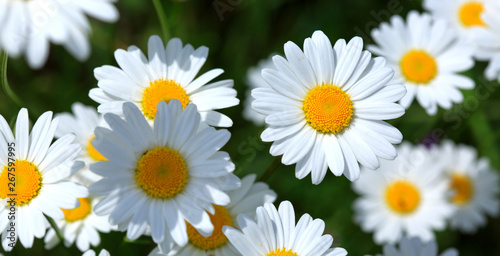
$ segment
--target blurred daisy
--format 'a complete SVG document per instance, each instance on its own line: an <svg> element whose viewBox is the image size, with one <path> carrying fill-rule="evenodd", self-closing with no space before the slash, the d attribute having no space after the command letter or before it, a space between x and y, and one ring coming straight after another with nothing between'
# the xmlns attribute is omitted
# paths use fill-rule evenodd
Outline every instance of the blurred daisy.
<svg viewBox="0 0 500 256"><path fill-rule="evenodd" d="M98 108L99 113L112 113L121 115L123 102L131 102L138 106L144 115L150 120L154 119L157 109L158 102L163 101L168 102L172 99L180 100L184 109L189 103L195 103L201 115L201 120L212 126L225 127L232 127L232 119L214 110L226 108L237 105L239 101L236 97L236 91L232 88L234 80L224 80L207 84L213 79L223 73L223 69L213 69L194 79L208 57L208 48L203 46L195 50L189 43L183 47L180 39L174 38L169 41L166 47L158 36L150 36L148 44L148 60L141 50L134 46L130 46L127 51L120 49L115 51L115 57L120 68L106 65L95 69L94 73L97 80L99 88L91 89L89 95L92 99L101 104Z"/></svg>
<svg viewBox="0 0 500 256"><path fill-rule="evenodd" d="M82 256L96 256L96 254L94 250L89 250L85 252ZM110 254L106 249L102 249L98 255L99 256L110 256Z"/></svg>
<svg viewBox="0 0 500 256"><path fill-rule="evenodd" d="M440 230L445 229L446 219L452 215L453 208L446 199L446 193L449 183L439 175L440 167L436 163L437 159L422 146L413 147L405 143L398 148L398 157L393 161L381 160L381 167L376 172L363 168L361 178L353 184L353 189L362 196L354 202L355 218L365 232L374 232L374 241L379 244L385 242L394 243L400 240L404 234L417 237L426 242L434 239L433 229Z"/></svg>
<svg viewBox="0 0 500 256"><path fill-rule="evenodd" d="M243 112L243 116L246 120L251 121L256 125L261 126L265 125L265 118L266 116L255 111L252 107L252 103L254 99L251 95L251 90L255 88L271 88L268 84L263 78L261 74L263 69L275 69L271 57L264 60L259 61L258 66L249 68L247 74L246 83L248 87L246 94L246 98L244 104Z"/></svg>
<svg viewBox="0 0 500 256"><path fill-rule="evenodd" d="M90 24L85 14L106 22L115 22L119 15L117 10L112 3L117 0L103 0L81 1L72 0L60 1L33 0L29 1L8 0L4 0L0 2L0 23L2 26L0 29L0 48L4 49L10 56L16 57L24 53L28 64L33 68L41 68L45 63L47 59L50 46L49 42L64 46L74 57L81 61L85 60L88 56L90 52L90 46L86 37L90 32Z"/></svg>
<svg viewBox="0 0 500 256"><path fill-rule="evenodd" d="M486 9L485 0L424 0L423 5L425 9L432 13L435 18L444 19L452 29L456 31L458 36L463 39L468 45L468 47L476 47L473 43L474 34L470 31L475 28L482 27L486 25L482 15Z"/></svg>
<svg viewBox="0 0 500 256"><path fill-rule="evenodd" d="M80 162L74 162L82 147L73 143L75 136L68 134L51 144L59 119L52 120L52 112L46 112L40 116L29 133L28 110L24 108L18 113L15 130L15 138L4 117L0 115L0 163L2 167L0 173L0 199L15 198L16 208L16 217L14 221L16 229L14 245L18 238L24 247L29 248L33 245L34 237L40 238L44 236L48 225L44 214L55 219L64 219L63 211L59 208L72 209L79 206L78 198L88 196L88 190L84 186L65 180L84 165ZM9 225L8 216L11 210L0 211L0 229L2 233L2 245L5 251L10 251L14 248L8 245L11 241L5 231ZM14 177L15 186L9 185Z"/></svg>
<svg viewBox="0 0 500 256"><path fill-rule="evenodd" d="M402 85L386 85L393 75L392 68L386 67L384 58L371 59L371 54L367 51L363 51L362 38L355 37L347 45L345 39L338 40L333 48L329 40L323 32L317 30L311 38L307 38L304 43L304 53L298 46L291 42L286 43L284 47L286 59L280 56L273 57L275 69L263 69L262 75L271 88L257 88L252 91L252 96L256 99L252 105L255 110L267 116L265 121L269 127L260 135L263 141L274 142L269 152L274 156L283 155L282 163L288 165L297 163L295 170L296 177L301 179L311 173L312 183L319 184L324 178L328 168L337 176L343 173L351 181L359 178L358 162L372 169L379 168L379 158L392 159L396 156L396 151L392 144L398 143L403 139L400 131L381 120L397 118L404 114L404 108L395 102L401 99L406 92Z"/></svg>
<svg viewBox="0 0 500 256"><path fill-rule="evenodd" d="M76 135L76 142L82 145L83 149L77 159L84 162L86 166L81 170L74 174L72 177L76 178L79 183L88 186L101 178L101 176L95 174L88 169L89 164L98 161L105 161L106 159L95 149L91 143L94 138L94 129L98 126L105 126L104 120L100 114L98 114L95 108L87 106L77 102L72 105L72 110L73 114L67 113L55 114L60 120L59 125L54 136L57 138L64 136L66 134L72 133Z"/></svg>
<svg viewBox="0 0 500 256"><path fill-rule="evenodd" d="M388 244L384 246L383 251L383 255L377 255L380 256L437 256L438 254L437 249L437 245L435 241L431 241L424 243L418 238L411 238L403 237L399 245L399 250L396 246ZM458 252L455 248L451 248L440 254L440 256L458 256Z"/></svg>
<svg viewBox="0 0 500 256"><path fill-rule="evenodd" d="M117 225L121 231L127 230L127 238L134 241L149 228L154 241L163 245L165 251L170 251L174 243L183 247L188 241L187 222L205 237L211 235L214 228L206 211L213 215L216 211L214 205L224 206L231 202L225 191L236 189L241 185L239 179L231 173L235 165L231 162L228 154L219 150L229 140L230 134L227 130L216 130L212 127L204 126L200 128L200 117L194 104L190 104L183 109L182 103L175 99L168 104L162 101L158 105L153 128L147 121L137 106L132 103L123 104L124 120L114 114L105 114L104 118L112 130L100 127L95 129L96 139L91 143L109 161L100 161L90 166L91 171L104 177L90 187L91 193L106 196L95 206L94 211L99 215L110 214L109 220L112 225Z"/></svg>
<svg viewBox="0 0 500 256"><path fill-rule="evenodd" d="M499 191L499 187L498 183L499 179L498 174L490 168L488 161L484 158L478 159L476 150L471 147L463 145L455 145L450 141L446 141L438 148L441 161L442 161L444 174L449 181L449 188L454 192L450 199L457 209L451 219L451 227L467 233L471 233L476 232L477 228L486 224L486 214L493 216L497 216L499 211L499 202L498 197Z"/></svg>
<svg viewBox="0 0 500 256"><path fill-rule="evenodd" d="M247 256L275 256L279 255L322 256L342 256L347 255L346 250L340 247L330 248L334 238L330 235L320 235L324 232L325 224L321 219L313 220L309 214L304 214L295 226L295 213L292 204L287 201L283 201L280 205L278 210L272 203L267 203L257 208L256 214L257 218L257 224L254 219L243 214L238 216L237 221L241 231L229 226L224 226L223 231L233 246L239 251L240 255Z"/></svg>
<svg viewBox="0 0 500 256"><path fill-rule="evenodd" d="M215 215L209 214L211 220L214 225L214 231L210 237L205 237L196 231L192 226L188 224L188 234L189 242L183 247L176 246L167 255L171 256L175 255L186 256L211 256L215 255L236 256L240 255L236 249L229 243L227 238L222 232L222 226L237 226L236 217L240 214L244 214L253 218L257 207L261 206L265 203L273 203L276 198L276 194L273 190L269 189L268 185L262 182L254 183L256 175L249 175L241 179L242 186L239 189L228 192L231 202L226 206L214 206L215 210ZM166 255L160 253L162 247L161 243L160 246L151 252L149 256L155 256Z"/></svg>
<svg viewBox="0 0 500 256"><path fill-rule="evenodd" d="M408 15L406 24L400 16L392 16L390 24L384 22L379 29L374 29L371 34L378 45L369 45L368 49L374 53L386 58L390 66L394 68L395 74L392 82L405 84L407 93L400 102L407 109L415 98L429 115L436 115L438 106L449 110L453 103L459 103L463 101L463 96L459 89L474 89L474 81L466 76L457 74L471 68L474 64L472 57L472 49L457 37L455 30L451 29L443 19L433 19L427 14L420 14L412 10Z"/></svg>

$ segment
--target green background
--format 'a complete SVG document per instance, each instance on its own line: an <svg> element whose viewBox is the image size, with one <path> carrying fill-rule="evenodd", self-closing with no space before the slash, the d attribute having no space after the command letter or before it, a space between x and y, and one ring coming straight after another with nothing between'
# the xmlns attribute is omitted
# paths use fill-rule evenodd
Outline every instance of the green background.
<svg viewBox="0 0 500 256"><path fill-rule="evenodd" d="M194 1L162 1L168 21L170 35L196 47L204 45L210 48L209 57L199 74L214 68L222 68L226 72L216 80L234 79L239 99L243 102L246 89L245 80L247 69L274 52L283 55L283 44L290 40L301 46L305 37L310 37L315 30L323 30L333 43L340 38L350 39L354 36L361 36L366 44L371 43L370 30L394 14L405 16L411 10L422 10L420 1L403 0L379 1L358 0L344 1L320 0L299 1L289 0L240 0ZM78 62L60 46L51 45L49 59L43 69L34 71L29 68L24 59L9 59L8 76L12 88L26 104L31 116L36 117L46 111L61 112L70 110L71 104L78 101L87 105L98 106L88 96L89 89L96 87L97 83L93 75L93 68L105 65L116 65L113 55L115 49L136 45L146 52L148 36L155 34L163 35L152 1L120 0L116 4L120 13L119 21L111 25L91 19L92 31L90 38L92 49L91 57L83 63ZM446 111L440 109L436 116L428 116L422 108L416 104L409 108L404 116L390 122L401 130L406 141L419 143L427 138L440 139L446 138L476 147L480 155L488 157L496 170L500 169L499 140L500 130L496 129L500 121L500 107L500 91L496 82L486 82L482 75L486 63L478 63L467 75L476 80L476 89L464 92L464 103ZM379 254L383 249L372 242L372 234L364 233L353 221L352 203L357 196L351 189L351 183L344 177L335 177L330 172L319 186L311 185L310 176L298 181L294 175L294 166L280 166L266 181L278 194L278 202L289 200L293 203L297 216L307 213L326 222L326 233L332 234L335 240L333 245L345 248L350 255ZM234 126L230 128L233 137L224 148L231 156L236 165L235 173L241 177L250 173L261 175L274 160L269 154L270 143L260 142L259 135L264 130L243 119L241 113L243 108L242 104L222 111L234 120ZM474 235L465 235L447 230L436 233L440 251L450 247L458 248L460 255L500 255L500 221L489 218L487 226L482 228ZM124 233L114 232L101 235L104 246L114 255L147 255L155 246L148 236L134 242L124 242ZM10 255L71 255L61 245L50 251L44 251L42 239L36 239L33 249L25 250L20 243ZM0 113L9 121L16 117L18 110L4 95L0 93ZM74 255L80 254L74 246L68 250Z"/></svg>

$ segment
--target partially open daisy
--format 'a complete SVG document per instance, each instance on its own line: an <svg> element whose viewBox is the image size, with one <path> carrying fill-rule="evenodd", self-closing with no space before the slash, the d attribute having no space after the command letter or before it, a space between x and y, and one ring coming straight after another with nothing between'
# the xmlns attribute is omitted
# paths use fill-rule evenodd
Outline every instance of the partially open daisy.
<svg viewBox="0 0 500 256"><path fill-rule="evenodd" d="M83 149L77 159L85 163L85 167L72 176L74 178L81 184L88 186L101 178L101 176L97 175L89 170L88 167L91 163L98 161L103 161L107 159L99 153L93 146L91 142L95 139L94 130L97 126L104 126L106 125L101 115L97 113L96 109L94 107L86 106L80 103L73 103L72 108L73 114L67 113L55 114L60 120L55 136L56 138L64 136L66 134L72 133L76 135L76 142L80 144Z"/></svg>
<svg viewBox="0 0 500 256"><path fill-rule="evenodd" d="M486 24L483 18L483 14L487 8L485 4L488 0L424 0L423 7L431 13L435 18L444 19L453 30L457 31L459 37L463 39L467 43L469 47L474 50L478 47L474 43L474 37L472 30L476 28L485 27Z"/></svg>
<svg viewBox="0 0 500 256"><path fill-rule="evenodd" d="M383 254L378 256L411 256L409 255L418 256L437 256L438 252L437 245L435 241L431 241L423 243L419 238L409 238L405 237L400 240L399 246L399 250L396 246L389 244L385 245L383 249ZM438 256L458 256L458 251L453 248L449 248Z"/></svg>
<svg viewBox="0 0 500 256"><path fill-rule="evenodd" d="M224 206L231 202L225 191L240 187L240 180L232 173L234 166L227 153L218 150L229 140L230 134L227 130L219 130L206 126L200 127L200 116L194 104L187 105L184 110L180 101L173 99L168 105L162 100L158 105L153 128L138 107L132 103L123 104L124 121L116 114L105 114L104 118L112 130L100 127L95 130L96 139L92 141L93 146L109 161L100 161L91 165L90 170L104 177L89 188L93 194L106 196L95 206L94 211L99 215L110 214L109 221L123 231L127 230L127 238L134 241L149 228L154 241L163 245L166 252L171 250L174 243L183 247L188 241L188 224L205 236L211 235L214 228L207 213L216 214L215 206Z"/></svg>
<svg viewBox="0 0 500 256"><path fill-rule="evenodd" d="M29 133L28 111L24 108L18 113L14 136L3 116L0 116L0 198L4 200L8 198L9 210L0 211L0 227L3 250L10 251L14 248L8 244L16 244L18 238L25 248L29 248L33 245L34 237L40 238L44 236L48 225L44 214L55 219L64 219L63 211L59 208L72 209L79 206L79 202L77 198L88 197L88 190L84 186L65 180L84 165L80 162L74 162L82 147L74 143L75 136L68 134L51 144L59 119L52 120L52 112L46 112L40 116ZM7 234L6 230L11 224L15 224L14 241ZM13 198L15 203L15 219L8 219L8 214L11 214L10 206Z"/></svg>
<svg viewBox="0 0 500 256"><path fill-rule="evenodd" d="M228 192L231 202L226 206L214 206L215 210L215 214L209 214L214 227L214 231L210 237L205 237L195 230L192 226L188 224L188 234L189 242L184 247L174 246L174 249L166 254L170 256L176 255L183 256L211 256L215 255L236 256L240 255L236 249L230 243L222 231L222 226L238 227L236 219L239 214L244 214L253 218L257 207L264 205L264 203L273 203L276 198L276 194L273 190L269 189L268 185L262 182L254 183L256 175L249 175L241 179L242 186L239 189ZM159 247L152 251L149 255L154 256L166 255L161 253L162 243Z"/></svg>
<svg viewBox="0 0 500 256"><path fill-rule="evenodd" d="M85 14L106 22L113 22L117 20L119 15L117 10L112 3L117 0L72 1L74 0L57 1L35 0L26 1L10 0L4 0L0 2L0 23L2 26L0 29L0 48L4 50L9 54L13 56L18 56L24 54L29 65L33 68L39 68L43 66L47 59L50 46L49 42L64 46L74 57L81 61L87 58L90 52L90 46L86 37L90 32L90 26Z"/></svg>
<svg viewBox="0 0 500 256"><path fill-rule="evenodd" d="M411 146L404 142L398 149L398 157L393 161L382 160L380 169L375 172L363 167L361 178L353 184L353 189L362 196L354 202L355 218L365 232L374 232L374 241L379 244L384 242L395 243L405 235L418 237L426 242L434 238L433 229L440 230L445 229L446 219L452 215L454 209L447 200L446 193L448 186L448 181L440 176L440 165L436 163L437 159L423 146Z"/></svg>
<svg viewBox="0 0 500 256"><path fill-rule="evenodd" d="M201 120L212 126L225 127L232 127L232 119L214 110L226 108L237 105L239 101L236 97L236 91L232 88L234 80L224 80L206 84L224 72L222 69L213 69L194 79L207 58L209 48L202 46L195 50L190 44L183 46L180 39L174 38L169 41L166 47L158 36L150 36L148 46L148 58L135 46L130 46L127 51L120 49L115 52L115 57L120 68L106 65L95 69L94 73L97 80L99 88L91 89L89 95L92 99L101 104L98 108L99 113L110 113L121 114L123 102L132 102L140 108L144 116L151 120L155 118L158 102L163 101L168 102L172 99L180 100L184 109L190 102L196 105L201 115Z"/></svg>
<svg viewBox="0 0 500 256"><path fill-rule="evenodd" d="M304 53L298 46L291 42L286 43L284 48L287 59L277 55L273 59L275 69L263 69L262 75L271 88L257 88L252 91L254 109L267 116L265 120L269 127L260 135L263 141L274 142L269 152L274 156L283 155L282 162L287 165L297 163L295 171L296 177L301 179L311 173L312 183L319 184L324 178L328 168L337 176L343 173L351 181L359 178L359 163L372 169L379 168L379 158L392 159L396 156L396 151L392 144L399 143L402 139L401 133L397 129L381 120L397 118L404 114L404 108L395 102L401 99L406 92L402 85L387 85L393 74L392 68L386 67L384 58L372 59L369 51L363 51L362 38L354 37L347 45L344 39L338 40L333 48L324 32L316 31L311 38L307 38L304 43Z"/></svg>
<svg viewBox="0 0 500 256"><path fill-rule="evenodd" d="M255 111L252 107L252 103L254 99L251 95L251 91L255 88L270 88L269 84L262 78L261 71L268 68L273 69L274 67L271 56L267 59L261 60L256 67L249 68L247 72L246 83L248 87L244 104L243 113L243 117L247 120L252 121L256 125L263 126L265 123L265 118L266 116Z"/></svg>
<svg viewBox="0 0 500 256"><path fill-rule="evenodd" d="M445 141L437 148L445 178L449 180L449 189L452 195L449 199L457 209L451 219L451 227L467 233L471 233L476 232L477 228L486 224L486 215L497 216L500 209L499 198L499 177L497 173L491 169L487 160L483 158L478 159L476 150L471 147L463 145L456 145L450 141Z"/></svg>
<svg viewBox="0 0 500 256"><path fill-rule="evenodd" d="M253 219L243 214L239 215L237 219L240 230L234 228L229 226L224 226L222 230L234 247L239 251L240 255L247 256L347 256L347 251L341 247L330 248L333 242L332 236L327 234L322 236L326 224L320 219L312 219L309 214L304 214L295 226L295 213L292 204L288 201L283 201L280 205L278 210L272 203L267 203L262 206L257 208L256 215L257 223Z"/></svg>
<svg viewBox="0 0 500 256"><path fill-rule="evenodd" d="M407 109L415 98L430 116L436 114L438 106L449 110L453 103L459 103L463 101L463 96L459 89L470 89L474 87L474 81L466 76L458 74L471 68L474 64L472 57L472 49L457 37L456 31L449 27L444 19L432 19L430 15L412 11L408 14L406 24L400 16L392 16L390 24L383 22L379 28L373 30L371 34L374 40L379 45L369 45L368 49L374 53L386 58L389 65L394 68L395 74L392 82L405 84L408 93L399 102Z"/></svg>

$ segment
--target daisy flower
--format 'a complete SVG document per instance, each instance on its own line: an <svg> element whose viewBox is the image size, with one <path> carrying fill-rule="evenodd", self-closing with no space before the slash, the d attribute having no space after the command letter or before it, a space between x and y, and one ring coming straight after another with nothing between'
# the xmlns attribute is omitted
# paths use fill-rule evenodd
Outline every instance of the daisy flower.
<svg viewBox="0 0 500 256"><path fill-rule="evenodd" d="M179 255L180 256L211 256L215 255L238 256L240 255L236 249L229 243L227 238L222 232L222 226L237 226L236 217L240 214L244 214L253 218L257 207L261 206L265 203L272 203L276 198L276 194L273 190L269 189L268 185L262 182L254 183L256 176L252 174L242 178L241 182L242 186L239 189L228 192L231 202L226 206L214 206L215 210L215 214L209 214L211 220L214 225L214 231L210 237L205 237L199 233L190 225L188 225L188 234L189 242L183 247L174 246L174 249L167 254L169 256ZM161 243L159 247L155 249L148 255L153 256L165 255L160 252L162 247Z"/></svg>
<svg viewBox="0 0 500 256"><path fill-rule="evenodd" d="M232 174L234 166L227 153L218 150L229 140L230 134L227 130L216 130L212 127L204 126L200 127L200 117L195 104L190 104L183 109L181 102L174 98L168 105L163 101L159 102L153 128L134 103L123 103L124 121L117 115L108 113L103 116L112 130L101 127L95 129L96 138L91 144L109 161L99 161L90 166L91 171L104 177L89 188L92 194L106 196L93 209L99 215L110 214L109 221L112 225L118 225L118 230L127 231L127 239L135 240L149 228L154 242L163 244L165 251L170 251L174 243L183 247L188 241L188 223L205 237L211 235L214 228L208 213L214 215L217 209L212 205L223 206L230 204L230 199L225 191L238 188L241 184L239 178Z"/></svg>
<svg viewBox="0 0 500 256"><path fill-rule="evenodd" d="M385 245L383 249L383 255L376 255L379 256L407 256L411 255L418 256L437 256L438 254L437 249L437 245L435 241L431 241L424 243L418 238L411 238L403 237L399 245L399 250L396 246L389 244ZM453 248L449 248L438 256L458 256L458 251Z"/></svg>
<svg viewBox="0 0 500 256"><path fill-rule="evenodd" d="M275 256L279 255L286 256L343 256L347 255L346 250L340 247L330 248L334 238L330 235L322 235L326 224L320 219L313 220L309 214L304 214L295 226L295 213L292 204L287 201L283 201L280 205L278 210L272 203L267 203L257 208L256 213L257 219L257 223L251 218L243 214L238 216L237 219L241 231L229 226L224 226L223 231L231 243L239 252L243 256Z"/></svg>
<svg viewBox="0 0 500 256"><path fill-rule="evenodd" d="M96 256L96 255L95 251L93 250L89 250L85 252L82 256ZM97 256L110 256L110 254L106 249L102 249L98 255Z"/></svg>
<svg viewBox="0 0 500 256"><path fill-rule="evenodd" d="M222 69L213 69L194 79L208 57L208 47L202 46L195 50L190 44L184 46L179 38L174 38L169 41L166 47L158 36L150 36L148 44L148 58L135 46L130 46L127 51L121 49L115 50L115 57L120 68L106 65L95 69L94 73L100 87L90 90L89 97L99 103L98 112L103 113L112 113L121 115L122 106L124 102L131 102L138 106L144 115L151 121L155 118L158 102L163 101L168 102L172 99L180 100L184 109L189 103L196 104L201 116L201 120L212 126L225 127L232 127L232 119L214 110L226 108L237 105L239 101L236 97L236 91L232 88L234 80L224 80L206 84L224 72Z"/></svg>
<svg viewBox="0 0 500 256"><path fill-rule="evenodd" d="M424 0L423 5L426 10L432 13L432 15L436 18L445 20L451 28L457 32L457 36L461 38L474 50L478 47L474 43L474 35L472 31L474 28L485 27L486 25L482 15L486 9L485 3L489 0Z"/></svg>
<svg viewBox="0 0 500 256"><path fill-rule="evenodd" d="M463 96L459 89L474 89L474 81L466 76L457 74L471 68L474 64L472 57L472 49L457 37L456 31L450 28L444 19L432 19L430 15L412 11L408 14L406 24L400 16L392 16L390 24L383 22L380 27L373 30L371 34L374 40L379 45L369 45L368 49L374 53L386 58L390 66L394 68L395 74L392 82L405 84L408 93L399 102L407 109L415 98L429 115L436 115L438 106L449 110L453 103L459 103L463 101Z"/></svg>
<svg viewBox="0 0 500 256"><path fill-rule="evenodd" d="M444 175L449 181L449 187L452 192L450 199L451 202L457 209L451 219L451 227L467 233L471 233L476 232L477 228L486 224L486 215L497 216L499 211L499 199L498 201L499 187L498 183L499 179L498 174L490 168L489 163L485 158L478 159L476 150L471 147L463 145L456 145L450 141L445 141L438 149L441 161L443 165L442 169Z"/></svg>
<svg viewBox="0 0 500 256"><path fill-rule="evenodd" d="M261 126L265 125L265 118L266 116L255 111L252 107L252 103L254 99L251 95L252 89L257 88L270 88L267 82L262 78L261 71L264 69L273 69L274 67L271 56L270 58L263 60L259 61L258 66L249 68L247 74L246 83L248 87L246 94L246 99L244 103L243 116L246 120L251 121L256 125Z"/></svg>
<svg viewBox="0 0 500 256"><path fill-rule="evenodd" d="M4 0L0 2L0 23L2 26L0 29L0 47L9 54L14 57L24 54L29 65L33 68L41 68L47 60L50 46L49 42L64 46L74 57L81 61L85 60L88 56L90 52L90 46L86 36L90 33L90 24L85 14L106 22L115 22L119 15L117 10L112 3L117 0L104 0L82 1L71 0L61 1L32 0L28 1L8 0Z"/></svg>
<svg viewBox="0 0 500 256"><path fill-rule="evenodd" d="M395 84L387 85L393 75L393 69L386 67L384 58L372 59L370 52L362 50L363 46L361 37L355 37L348 43L340 38L332 48L330 41L322 31L315 31L311 38L307 38L304 43L304 52L292 42L287 42L284 47L286 59L280 56L273 57L274 69L264 69L261 74L271 88L253 88L252 95L255 99L252 105L255 110L265 115L268 127L261 135L261 139L266 142L274 142L269 152L274 156L283 155L282 163L286 165L297 163L295 170L296 177L301 179L311 173L312 183L318 184L325 178L328 167L336 177L343 173L351 181L358 179L359 175L358 162L374 170L379 167L379 158L394 159L396 151L392 144L401 142L403 136L397 129L381 120L397 118L404 114L404 108L395 102L401 99L405 93L404 86Z"/></svg>
<svg viewBox="0 0 500 256"><path fill-rule="evenodd" d="M74 174L72 177L76 178L79 183L84 185L89 186L101 178L101 176L97 175L89 170L88 167L91 163L98 161L104 161L106 160L93 146L91 142L95 139L94 130L97 126L106 126L103 117L98 113L94 107L85 106L82 104L77 102L72 105L72 110L73 114L67 113L55 114L60 120L59 125L54 136L57 138L64 136L66 134L72 133L76 135L76 142L82 145L83 149L77 159L84 162L86 166L81 170Z"/></svg>
<svg viewBox="0 0 500 256"><path fill-rule="evenodd" d="M394 243L400 240L404 235L419 237L422 241L426 242L434 239L433 229L440 230L444 229L446 225L446 219L453 214L453 208L445 197L448 186L448 182L440 176L440 167L436 164L437 160L423 145L413 147L404 142L398 149L398 157L392 161L382 160L380 168L377 172L363 168L361 178L353 184L353 189L362 196L354 202L355 218L365 232L374 232L374 241L379 244L385 242Z"/></svg>
<svg viewBox="0 0 500 256"><path fill-rule="evenodd" d="M81 150L81 146L73 143L75 136L68 134L51 144L59 119L52 120L52 112L44 112L35 123L30 134L29 129L28 110L24 108L18 113L15 130L15 138L4 117L0 115L0 163L2 167L0 173L0 197L4 202L8 197L9 205L15 204L15 219L8 218L12 210L5 208L0 213L0 225L2 245L5 251L11 251L18 239L24 247L29 248L33 245L34 237L40 238L44 236L48 225L44 214L55 219L64 219L63 211L59 208L70 209L80 206L77 198L88 197L88 190L83 186L66 180L71 174L82 167L83 163L74 160ZM15 224L14 239L7 235L6 229Z"/></svg>

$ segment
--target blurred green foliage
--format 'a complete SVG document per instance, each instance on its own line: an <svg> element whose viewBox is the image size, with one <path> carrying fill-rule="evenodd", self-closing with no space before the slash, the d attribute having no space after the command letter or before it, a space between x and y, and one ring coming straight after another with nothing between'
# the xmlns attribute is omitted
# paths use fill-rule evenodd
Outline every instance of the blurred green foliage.
<svg viewBox="0 0 500 256"><path fill-rule="evenodd" d="M244 100L246 87L245 80L247 69L274 52L282 54L284 42L292 41L302 46L304 38L311 36L314 30L323 30L333 43L340 38L350 39L354 36L362 36L366 44L372 42L368 32L382 21L387 21L390 15L397 14L404 16L412 9L422 11L421 1L403 0L376 1L358 0L345 1L319 0L240 0L180 1L162 0L168 20L170 35L196 47L204 45L210 48L209 57L201 72L216 68L223 68L226 73L217 79L234 79L240 100ZM49 60L43 69L35 71L29 69L24 59L9 59L8 74L11 87L22 99L34 117L46 111L60 112L69 111L72 103L78 101L87 105L98 106L88 96L89 89L97 87L92 69L104 65L116 65L113 55L115 49L136 45L146 52L148 36L155 34L161 35L162 31L152 1L119 0L116 5L120 12L120 20L114 24L106 24L95 20L91 20L92 32L90 38L93 53L85 63L78 62L61 47L52 45ZM481 155L489 158L495 169L500 169L499 139L500 131L496 129L500 123L500 95L499 84L495 82L486 82L482 75L486 63L479 63L467 74L477 82L477 89L464 92L464 104L456 105L449 111L440 110L436 116L428 116L422 108L416 104L409 108L404 116L391 122L401 130L405 140L416 143L431 139L439 140L445 138L475 146ZM278 202L289 199L295 207L297 216L307 213L326 222L326 233L333 234L335 246L342 246L352 255L377 254L383 249L372 242L372 234L365 234L353 220L352 203L357 196L351 189L351 183L344 177L335 177L330 172L320 185L312 185L309 176L302 180L297 180L294 175L294 166L280 165L267 181L278 194ZM237 167L236 174L242 176L251 173L261 175L274 159L269 154L270 143L263 143L259 137L264 128L255 126L241 117L242 105L222 111L234 120L231 140L224 149L230 153ZM489 218L487 227L482 228L474 235L463 235L448 230L437 233L440 251L450 247L456 247L462 256L473 255L500 255L500 220ZM125 243L123 233L115 232L110 234L101 234L103 244L113 255L147 255L155 246L149 237L144 237L139 241ZM33 248L27 251L19 243L10 255L71 255L61 245L50 251L43 250L43 240L37 239ZM1 94L0 99L0 113L9 121L17 115L18 109ZM68 250L74 255L81 255L74 246Z"/></svg>

